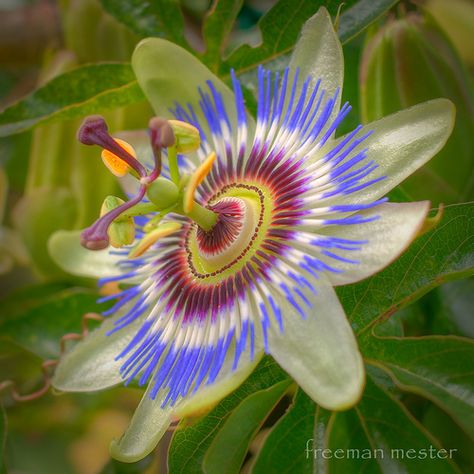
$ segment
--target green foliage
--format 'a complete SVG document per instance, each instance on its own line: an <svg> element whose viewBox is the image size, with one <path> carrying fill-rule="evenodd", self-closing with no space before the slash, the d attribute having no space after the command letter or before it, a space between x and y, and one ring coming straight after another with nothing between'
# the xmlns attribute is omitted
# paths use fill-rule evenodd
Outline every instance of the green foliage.
<svg viewBox="0 0 474 474"><path fill-rule="evenodd" d="M266 417L282 396L291 382L286 380L276 384L269 388L255 392L247 397L244 401L239 404L229 416L209 447L203 462L204 471L210 474L224 472L231 474L238 474L247 452L250 442L258 431Z"/></svg>
<svg viewBox="0 0 474 474"><path fill-rule="evenodd" d="M474 205L471 203L447 206L443 219L433 231L417 239L411 246L408 251L383 271L357 284L338 288L338 294L356 333L360 334L376 322L388 317L398 309L411 303L435 287L449 280L464 278L474 273Z"/></svg>
<svg viewBox="0 0 474 474"><path fill-rule="evenodd" d="M472 398L474 391L474 380L470 364L474 358L474 341L454 336L430 336L411 338L376 337L372 335L361 339L363 354L368 363L372 363L388 373L396 384L406 391L412 391L435 402L454 418L459 425L474 439L474 402Z"/></svg>
<svg viewBox="0 0 474 474"><path fill-rule="evenodd" d="M245 382L233 393L222 401L205 417L191 424L185 420L181 422L173 437L169 453L169 468L172 473L188 474L201 473L204 459L209 448L233 411L248 397L256 392L265 390L280 382L287 381L288 377L282 369L270 358L264 358Z"/></svg>
<svg viewBox="0 0 474 474"><path fill-rule="evenodd" d="M317 405L298 387L284 414L275 421L275 406L292 388L292 379L270 358L266 356L240 387L199 418L181 420L171 439L168 462L170 474L237 473L244 466L251 473L380 473L403 472L423 474L470 472L474 469L472 454L474 435L474 381L472 374L474 343L465 336L472 336L472 279L466 279L474 274L474 204L464 203L447 206L442 219L434 229L418 238L402 256L377 275L358 283L336 289L357 337L368 371L367 384L361 402L346 412L330 412ZM203 52L192 52L218 77L228 82L231 67L250 90L255 84L255 69L260 63L279 71L285 67L303 25L323 4L335 20L339 10L338 33L346 51L344 96L355 108L345 127L352 128L360 121L358 81L362 42L354 38L379 19L384 18L398 0L347 0L341 8L338 0L280 0L253 25L260 31L262 41L256 46L241 44L233 49L233 37L244 0L215 0L202 21ZM60 122L42 130L46 138L57 129L57 142L73 118L142 101L144 97L129 63L99 63L80 67L56 77L0 114L0 137L19 133L39 125ZM81 331L83 313L105 309L96 305L97 291L67 284L64 274L57 273L57 282L22 288L1 300L0 342L11 344L21 353L45 359L59 356L59 341L64 334ZM34 181L38 188L43 179L52 179L55 188L34 189L28 197L28 212L45 217L34 222L26 212L20 215L22 235L37 250L34 259L46 269L51 263L44 249L53 228L75 228L90 221L89 211L99 202L104 186L83 193L80 205L87 205L87 212L77 208L65 176L49 174L48 160L43 160ZM186 10L178 0L155 1L149 0L99 0L105 10L122 24L120 35L128 28L126 38L157 36L193 50L184 35ZM426 75L449 74L448 83L428 83L437 95L449 96L449 91L458 89L456 79L466 85L470 80L418 50L405 47L407 94L427 94L427 80L419 81L410 66L426 60ZM384 43L372 81L385 88L386 106L361 104L366 116L372 119L408 104L392 93L396 88L393 45ZM175 97L168 90L185 90L186 76L168 57L164 66L147 61L153 56L144 55L145 68L162 71L161 85L157 91L155 75L148 81L156 110L165 110ZM83 57L107 31L114 37L117 24L109 29L98 5L91 7L97 17L89 22L86 8L80 19L91 27L91 36L74 29L74 14L68 18L67 43L77 45ZM467 195L472 164L466 151L470 140L452 149L440 179L448 182L457 173L466 174L466 190L458 190L456 201ZM103 467L102 474L137 473L150 469L153 455L140 462L127 464L111 461ZM458 126L468 138L472 125L468 101L459 100ZM7 472L2 459L6 436L6 417L0 412L0 472ZM87 172L74 167L80 190L96 176L90 166ZM102 48L96 59L118 60L111 51L115 46ZM139 427L137 423L127 441L134 449ZM82 264L98 269L100 253ZM62 256L77 270L77 253ZM410 198L399 188L391 194L401 201ZM421 193L425 193L426 177L416 181ZM441 202L443 194L435 185L433 199ZM459 164L462 157L465 171L452 165L453 155ZM52 240L57 243L72 236L62 233ZM444 456L449 449L458 450L451 459ZM263 427L267 436L253 440ZM56 251L66 255L68 247L58 247ZM422 44L434 54L431 44ZM60 169L66 176L70 168Z"/></svg>
<svg viewBox="0 0 474 474"><path fill-rule="evenodd" d="M218 72L219 66L226 47L227 40L234 26L235 21L242 7L243 0L219 0L214 2L212 8L208 11L203 24L203 36L206 46L206 50L202 57L203 62L214 72Z"/></svg>
<svg viewBox="0 0 474 474"><path fill-rule="evenodd" d="M183 35L184 23L179 0L162 0L158 1L148 0L130 0L125 2L120 0L100 0L105 10L137 34L143 37L152 36L156 36L165 37L182 46L186 46L186 42Z"/></svg>
<svg viewBox="0 0 474 474"><path fill-rule="evenodd" d="M104 305L100 309L95 302L98 297L97 291L77 287L69 288L60 282L35 286L13 293L6 299L2 300L2 318L0 322L1 337L13 342L44 359L53 358L59 355L61 337L65 334L73 332L82 332L82 316L93 308L98 311L104 310Z"/></svg>
<svg viewBox="0 0 474 474"><path fill-rule="evenodd" d="M21 132L39 124L46 123L53 120L64 120L84 116L103 109L110 109L141 101L144 97L128 64L114 63L83 66L61 75L53 79L16 104L6 109L0 116L0 137Z"/></svg>

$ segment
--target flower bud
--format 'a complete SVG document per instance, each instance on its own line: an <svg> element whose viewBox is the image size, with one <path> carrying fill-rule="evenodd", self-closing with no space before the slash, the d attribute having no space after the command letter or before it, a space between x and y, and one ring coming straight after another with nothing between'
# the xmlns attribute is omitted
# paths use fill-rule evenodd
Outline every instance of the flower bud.
<svg viewBox="0 0 474 474"><path fill-rule="evenodd" d="M438 155L414 175L403 183L403 190L413 199L424 199L429 198L436 202L450 203L474 198L474 187L470 179L472 162L474 155L474 143L472 139L474 132L474 99L464 67L456 52L445 35L430 16L411 13L402 19L390 21L367 41L363 54L360 75L360 96L363 122L370 122L407 107L432 99L442 97L450 99L456 105L457 115L455 128L447 144Z"/></svg>
<svg viewBox="0 0 474 474"><path fill-rule="evenodd" d="M462 59L468 63L471 67L474 66L474 49L472 46L472 38L474 19L474 3L470 0L428 0L424 6L427 10L435 19L447 34L459 53Z"/></svg>
<svg viewBox="0 0 474 474"><path fill-rule="evenodd" d="M119 248L123 246L132 244L135 238L135 225L132 217L117 218L117 220L113 221L108 228L107 232L110 240L110 244L114 247ZM105 199L101 207L100 217L125 203L123 200L115 196L109 195Z"/></svg>
<svg viewBox="0 0 474 474"><path fill-rule="evenodd" d="M191 124L177 120L169 120L168 123L170 124L175 136L176 140L176 148L178 153L186 154L195 151L199 148L200 144L200 139L199 130Z"/></svg>

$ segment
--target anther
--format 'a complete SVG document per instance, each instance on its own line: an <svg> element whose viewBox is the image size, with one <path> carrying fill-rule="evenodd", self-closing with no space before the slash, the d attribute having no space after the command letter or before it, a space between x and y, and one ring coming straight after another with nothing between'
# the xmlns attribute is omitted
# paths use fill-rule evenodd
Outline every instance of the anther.
<svg viewBox="0 0 474 474"><path fill-rule="evenodd" d="M86 145L96 145L100 146L125 162L129 166L137 172L140 177L146 176L146 170L142 164L131 154L112 138L108 131L107 125L103 117L97 115L93 115L85 118L77 133L77 137L80 142Z"/></svg>

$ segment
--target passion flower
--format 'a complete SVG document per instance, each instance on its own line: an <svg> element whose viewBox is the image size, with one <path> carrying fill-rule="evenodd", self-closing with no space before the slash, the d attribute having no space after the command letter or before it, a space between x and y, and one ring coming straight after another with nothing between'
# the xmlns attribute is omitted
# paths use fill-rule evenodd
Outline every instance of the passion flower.
<svg viewBox="0 0 474 474"><path fill-rule="evenodd" d="M216 402L241 383L265 352L271 355L320 406L340 411L357 403L365 381L364 366L354 335L332 286L351 283L368 277L393 261L415 238L429 210L429 202L397 204L385 202L384 194L432 157L443 146L453 127L453 107L449 101L441 99L419 105L355 130L342 138L335 138L336 129L350 110L349 104L340 105L343 65L341 47L327 11L322 8L305 26L288 67L281 74L258 68L258 111L255 123L246 110L240 81L232 74L233 93L193 56L176 45L160 39L147 39L137 46L132 62L139 82L158 115L176 120L199 132L199 148L181 157L171 133L161 134L167 122L162 118L150 121L152 161L149 165L139 152L119 145L103 131L80 135L83 141L103 145L130 168L138 180L138 193L127 202L111 210L82 234L82 243L89 248L103 248L109 243L108 229L113 223L135 215L137 243L117 251L80 249L77 234L58 233L50 244L51 252L64 269L83 275L102 276L101 283L120 282L121 292L105 298L116 300L103 325L71 350L59 364L53 384L57 389L71 391L99 390L124 381L148 386L146 392L125 436L112 446L112 455L127 462L141 458L153 448L172 421Z"/></svg>

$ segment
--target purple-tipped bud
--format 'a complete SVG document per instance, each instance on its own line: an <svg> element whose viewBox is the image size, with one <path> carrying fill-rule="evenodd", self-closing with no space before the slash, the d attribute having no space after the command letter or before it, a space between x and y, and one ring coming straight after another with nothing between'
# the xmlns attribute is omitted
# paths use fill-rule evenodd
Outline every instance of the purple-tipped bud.
<svg viewBox="0 0 474 474"><path fill-rule="evenodd" d="M99 115L92 115L85 118L79 129L77 133L77 137L78 141L86 145L93 145L97 144L102 145L102 140L98 139L97 133L100 132L108 134L108 127L103 117Z"/></svg>
<svg viewBox="0 0 474 474"><path fill-rule="evenodd" d="M176 143L176 139L172 128L167 119L159 117L153 117L149 122L150 137L153 148L157 147L162 148L167 148L174 145Z"/></svg>

